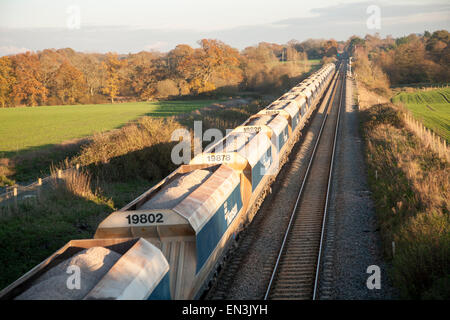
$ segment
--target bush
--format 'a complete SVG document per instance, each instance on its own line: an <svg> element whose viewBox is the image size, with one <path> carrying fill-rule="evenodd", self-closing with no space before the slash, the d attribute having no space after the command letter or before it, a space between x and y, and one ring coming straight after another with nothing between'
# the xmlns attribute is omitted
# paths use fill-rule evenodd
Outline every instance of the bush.
<svg viewBox="0 0 450 320"><path fill-rule="evenodd" d="M78 163L83 166L89 166L90 171L102 180L111 181L122 181L120 180L139 177L143 179L152 180L159 179L175 168L170 159L170 152L175 142L170 141L172 133L175 129L182 128L180 124L172 119L157 119L149 117L143 117L136 123L128 125L112 133L104 133L95 135L91 143L82 147L80 154L71 161L73 164Z"/></svg>
<svg viewBox="0 0 450 320"><path fill-rule="evenodd" d="M6 176L2 175L0 175L0 187L11 186L15 184L15 181L7 178Z"/></svg>
<svg viewBox="0 0 450 320"><path fill-rule="evenodd" d="M167 79L157 82L156 86L157 90L157 98L163 98L161 99L167 98L173 96L178 96L179 94L179 90L176 84L173 80Z"/></svg>
<svg viewBox="0 0 450 320"><path fill-rule="evenodd" d="M357 79L366 85L370 89L380 95L384 96L388 96L391 94L390 87L390 83L389 79L386 74L382 71L381 67L369 60L366 52L362 51L358 51L355 57L355 61L353 64L354 71L357 75Z"/></svg>
<svg viewBox="0 0 450 320"><path fill-rule="evenodd" d="M393 259L394 275L394 280L398 285L404 296L416 299L422 298L429 299L450 299L450 282L448 282L450 266L450 218L448 214L433 212L420 212L414 217L409 218L401 228L396 238L397 253Z"/></svg>

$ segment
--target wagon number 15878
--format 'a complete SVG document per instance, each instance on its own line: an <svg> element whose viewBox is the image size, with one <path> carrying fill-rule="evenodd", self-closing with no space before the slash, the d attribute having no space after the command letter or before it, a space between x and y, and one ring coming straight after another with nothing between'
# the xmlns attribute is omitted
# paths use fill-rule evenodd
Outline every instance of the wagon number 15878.
<svg viewBox="0 0 450 320"><path fill-rule="evenodd" d="M149 213L151 214L142 214L138 215L138 214L129 215L126 217L128 221L128 224L137 224L142 223L140 224L151 223L163 223L163 215L160 213L155 214Z"/></svg>

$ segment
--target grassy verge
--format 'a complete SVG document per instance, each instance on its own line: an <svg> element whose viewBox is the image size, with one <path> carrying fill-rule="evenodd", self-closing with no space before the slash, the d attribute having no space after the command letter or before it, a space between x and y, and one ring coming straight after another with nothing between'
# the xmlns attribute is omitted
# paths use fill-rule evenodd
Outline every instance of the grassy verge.
<svg viewBox="0 0 450 320"><path fill-rule="evenodd" d="M410 92L402 92L393 97L392 100L395 103L402 103L411 111L415 118L421 121L427 127L443 138L450 142L450 88L441 88L443 89L431 90L422 90Z"/></svg>
<svg viewBox="0 0 450 320"><path fill-rule="evenodd" d="M399 289L403 298L422 299L450 299L450 218L449 214L450 204L450 165L421 144L420 140L406 129L401 116L390 103L373 105L364 110L361 115L363 133L366 145L366 159L368 166L368 179L375 204L386 256L392 261L392 276L395 284ZM392 249L392 242L395 242L395 255Z"/></svg>

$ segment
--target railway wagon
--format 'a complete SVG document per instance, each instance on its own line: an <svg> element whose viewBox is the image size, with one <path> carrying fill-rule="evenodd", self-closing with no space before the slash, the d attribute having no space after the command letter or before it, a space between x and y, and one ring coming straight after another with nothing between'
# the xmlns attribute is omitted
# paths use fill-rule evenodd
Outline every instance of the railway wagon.
<svg viewBox="0 0 450 320"><path fill-rule="evenodd" d="M285 101L294 100L298 97L298 93L289 91L288 92L284 94L279 98L275 101Z"/></svg>
<svg viewBox="0 0 450 320"><path fill-rule="evenodd" d="M143 237L161 249L169 261L170 269L170 291L173 299L188 299L197 297L203 292L202 287L211 276L219 259L228 246L232 236L243 223L248 206L254 201L265 183L264 176L268 174L273 160L272 154L279 152L271 142L272 138L287 140L287 122L283 117L269 116L257 131L257 117L246 121L247 126L240 126L216 145L211 148L209 153L202 154L192 160L190 164L181 167L148 192L126 207L112 214L99 225L95 238ZM210 171L201 175L195 184L181 182L177 190L172 188L172 193L179 195L174 200L160 195L168 192L176 179L181 180L184 176L201 171Z"/></svg>
<svg viewBox="0 0 450 320"><path fill-rule="evenodd" d="M289 124L287 119L281 115L275 114L262 114L258 113L258 114L252 116L241 125L234 129L235 132L256 132L254 133L264 132L270 140L272 144L272 154L275 160L279 155L284 153L287 145L286 144L290 136Z"/></svg>
<svg viewBox="0 0 450 320"><path fill-rule="evenodd" d="M300 125L300 129L302 128L306 118L308 118L311 111L311 107L317 102L319 96L320 96L331 79L332 72L334 69L334 64L328 64L322 68L317 72L319 75L315 74L291 89L291 90L267 107L259 112L261 114L266 114L279 112L287 118L290 123L290 130L293 131Z"/></svg>
<svg viewBox="0 0 450 320"><path fill-rule="evenodd" d="M326 79L325 73L321 72L322 73L317 74L316 78L315 78L317 82L319 90L322 90L323 87L325 82L325 77Z"/></svg>
<svg viewBox="0 0 450 320"><path fill-rule="evenodd" d="M324 88L328 83L335 68L334 64L328 64L310 77L296 86L292 88L290 92L299 93L303 93L306 95L308 106L312 104L309 100L313 101L323 92Z"/></svg>
<svg viewBox="0 0 450 320"><path fill-rule="evenodd" d="M308 79L304 84L306 87L310 89L312 96L312 100L314 101L318 95L317 84L314 79Z"/></svg>
<svg viewBox="0 0 450 320"><path fill-rule="evenodd" d="M265 115L275 114L279 114L285 118L288 121L289 137L291 137L297 128L301 118L306 112L306 100L301 96L299 100L296 95L297 99L285 100L278 100L272 103L266 108L258 112L258 114Z"/></svg>
<svg viewBox="0 0 450 320"><path fill-rule="evenodd" d="M273 161L274 155L272 152L272 143L265 132L241 132L233 130L231 133L207 149L202 153L194 157L189 164L194 165L217 164L224 163L243 174L243 178L247 187L251 190L252 198L264 185L266 175L273 172Z"/></svg>
<svg viewBox="0 0 450 320"><path fill-rule="evenodd" d="M309 110L313 104L314 100L313 96L312 95L313 93L309 87L305 85L300 85L302 86L298 86L293 89L292 92L303 97L306 101L306 108Z"/></svg>
<svg viewBox="0 0 450 320"><path fill-rule="evenodd" d="M170 292L173 299L195 299L201 294L203 285L207 282L219 258L227 247L230 239L239 224L245 210L243 190L239 173L226 165L194 166L187 165L181 170L175 171L154 188L125 207L107 217L98 227L95 238L109 238L140 237L145 239L161 250L170 265Z"/></svg>
<svg viewBox="0 0 450 320"><path fill-rule="evenodd" d="M77 296L76 299L125 299L129 300L162 299L171 299L170 291L169 264L160 250L143 238L121 238L119 239L102 239L72 240L65 245L45 260L0 292L0 299L4 300L8 299L56 299L60 300L74 298L74 291ZM67 261L87 249L100 247L110 250L121 257L109 268L103 270L101 275L97 279L80 272L80 290L71 289L65 284L69 275L63 269L63 281L57 282L52 281L57 273L53 272L55 267Z"/></svg>

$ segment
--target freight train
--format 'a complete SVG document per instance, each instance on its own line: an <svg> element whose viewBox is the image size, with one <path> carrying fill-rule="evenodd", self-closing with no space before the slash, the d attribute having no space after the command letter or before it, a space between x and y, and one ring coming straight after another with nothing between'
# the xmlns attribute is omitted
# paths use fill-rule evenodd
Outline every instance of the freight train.
<svg viewBox="0 0 450 320"><path fill-rule="evenodd" d="M98 281L89 284L79 299L198 299L213 276L239 230L250 221L271 181L273 181L305 124L335 74L335 64L327 64L265 108L226 135L225 137L196 156L188 164L181 166L153 187L120 210L112 213L98 227L93 240L72 240L44 261L0 292L0 299L40 299L54 295L44 294L39 287L34 287L35 295L25 295L32 287L41 285L44 288L45 281L50 281L49 270L91 248L102 247L120 255L110 268L98 275ZM62 294L56 298L68 298L64 295L65 288L58 289ZM97 267L84 268L83 271L89 273ZM83 272L79 275L83 286ZM69 287L67 282L63 286Z"/></svg>

